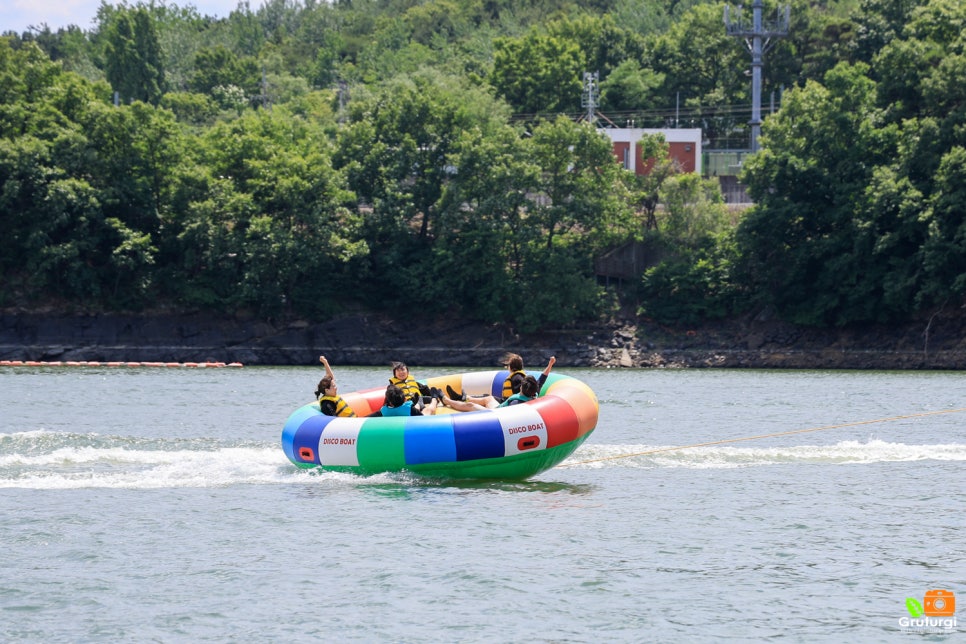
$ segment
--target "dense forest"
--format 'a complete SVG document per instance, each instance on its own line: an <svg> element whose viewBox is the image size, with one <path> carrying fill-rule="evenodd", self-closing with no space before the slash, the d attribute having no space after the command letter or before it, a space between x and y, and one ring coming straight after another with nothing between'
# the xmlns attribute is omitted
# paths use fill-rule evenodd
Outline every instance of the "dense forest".
<svg viewBox="0 0 966 644"><path fill-rule="evenodd" d="M246 1L224 19L171 3L102 4L91 26L51 30L44 25L0 38L0 308L53 306L100 311L187 309L286 318L325 319L346 310L407 311L505 324L524 331L571 326L632 305L639 315L675 325L768 309L789 322L817 326L896 322L963 302L966 289L966 4L958 0L792 0L788 35L769 43L763 93L775 98L762 126L760 151L747 157L740 175L755 204L739 213L726 207L716 180L679 172L659 135L643 140L654 163L650 175L635 176L618 165L600 123L583 118L583 74L599 74L599 111L617 125L701 127L710 147L746 146L750 96L748 46L723 28L724 4L692 0L270 0L253 9ZM646 242L654 257L638 278L615 285L596 278L593 259L628 241Z"/></svg>

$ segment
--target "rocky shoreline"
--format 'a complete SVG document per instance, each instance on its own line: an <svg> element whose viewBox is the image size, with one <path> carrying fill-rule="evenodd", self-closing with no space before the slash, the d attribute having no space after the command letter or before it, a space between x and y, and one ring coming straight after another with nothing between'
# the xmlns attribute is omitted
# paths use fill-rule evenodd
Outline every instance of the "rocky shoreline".
<svg viewBox="0 0 966 644"><path fill-rule="evenodd" d="M326 354L334 365L384 365L399 359L418 366L493 367L505 351L521 353L532 366L555 354L561 366L612 368L726 368L954 370L966 368L966 322L961 315L934 316L899 327L872 327L826 330L807 329L771 320L763 315L679 330L631 318L583 327L522 336L507 328L447 320L394 320L387 317L355 314L323 322L299 321L276 323L238 317L215 317L197 313L134 315L8 311L0 314L0 360L61 361L223 362L250 365L314 365L319 354Z"/></svg>

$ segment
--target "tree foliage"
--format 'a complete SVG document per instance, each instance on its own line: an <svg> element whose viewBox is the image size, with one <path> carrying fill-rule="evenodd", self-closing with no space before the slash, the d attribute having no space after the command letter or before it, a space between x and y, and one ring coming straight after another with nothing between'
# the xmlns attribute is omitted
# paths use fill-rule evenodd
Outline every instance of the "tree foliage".
<svg viewBox="0 0 966 644"><path fill-rule="evenodd" d="M135 8L118 10L107 28L105 52L106 63L105 68L107 79L124 102L141 101L157 105L166 88L162 54L155 24L147 9L143 5Z"/></svg>
<svg viewBox="0 0 966 644"><path fill-rule="evenodd" d="M582 120L583 73L599 72L601 109L648 126L677 123L677 107L716 144L746 136L748 55L744 42L725 33L720 3L589 1L272 2L242 3L224 19L168 3L101 3L93 30L42 28L0 38L0 221L7 241L0 249L0 304L28 304L54 299L80 306L134 309L158 304L252 311L264 316L328 316L347 306L457 314L529 330L569 324L605 313L608 298L594 276L594 259L622 242L644 240L661 251L635 285L624 293L646 316L689 324L758 306L803 324L838 325L899 320L966 298L966 39L966 8L955 0L868 0L826 3L793 2L791 32L771 44L763 89L780 103L763 123L760 152L746 158L742 177L756 203L743 217L726 210L712 181L675 172L663 141L644 139L650 174L635 177L616 164L609 139Z"/></svg>
<svg viewBox="0 0 966 644"><path fill-rule="evenodd" d="M874 66L841 64L825 75L823 84L811 82L787 96L781 111L763 127L764 150L747 163L744 176L758 204L738 229L743 278L761 298L791 320L812 324L844 324L894 321L966 295L966 271L956 255L961 252L959 225L966 203L957 184L963 139L962 114L954 67L943 63L962 49L962 8L958 4L934 0L916 8L887 2L880 20L869 17L866 22L881 25L883 48L872 58ZM912 17L904 28L897 29L899 15Z"/></svg>
<svg viewBox="0 0 966 644"><path fill-rule="evenodd" d="M502 39L496 41L493 66L490 82L515 111L534 114L578 110L582 75L587 68L586 57L576 44L561 37L534 32L521 39Z"/></svg>

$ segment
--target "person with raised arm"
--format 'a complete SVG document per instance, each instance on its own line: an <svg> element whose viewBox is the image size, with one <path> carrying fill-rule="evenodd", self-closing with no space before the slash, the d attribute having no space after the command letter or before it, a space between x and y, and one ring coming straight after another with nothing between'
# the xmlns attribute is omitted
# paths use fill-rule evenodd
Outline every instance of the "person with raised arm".
<svg viewBox="0 0 966 644"><path fill-rule="evenodd" d="M349 417L356 417L355 413L342 397L338 395L338 389L334 374L325 356L319 356L319 361L323 364L326 374L320 381L314 394L318 397L320 408L323 414L330 416Z"/></svg>
<svg viewBox="0 0 966 644"><path fill-rule="evenodd" d="M537 396L545 383L556 361L555 357L551 356L546 367L537 380L523 371L522 358L516 354L507 354L507 360L504 365L512 372L505 380L503 390L506 396L501 398L497 398L491 395L480 397L468 397L464 394L455 391L450 386L446 386L447 394L441 394L439 398L443 404L457 411L477 411L496 408L530 400ZM517 396L521 391L522 386L530 378L536 385L535 393L532 388L528 389L531 393L522 397ZM520 376L515 382L511 381L515 376ZM513 403L507 403L513 398Z"/></svg>

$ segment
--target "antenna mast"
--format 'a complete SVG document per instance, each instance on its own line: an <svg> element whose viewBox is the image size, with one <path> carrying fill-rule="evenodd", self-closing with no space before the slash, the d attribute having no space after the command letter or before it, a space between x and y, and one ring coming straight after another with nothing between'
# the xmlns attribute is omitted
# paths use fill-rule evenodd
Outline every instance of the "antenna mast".
<svg viewBox="0 0 966 644"><path fill-rule="evenodd" d="M338 79L338 86L337 94L338 98L338 122L341 123L345 122L346 118L346 105L349 99L349 93L348 82L342 79Z"/></svg>
<svg viewBox="0 0 966 644"><path fill-rule="evenodd" d="M586 117L588 122L592 124L596 122L596 115L598 88L599 72L584 72L583 78L584 80L584 86L582 96L581 106L587 108Z"/></svg>
<svg viewBox="0 0 966 644"><path fill-rule="evenodd" d="M262 92L254 97L257 100L261 102L263 108L268 109L270 112L272 109L272 101L273 95L268 92L269 88L264 65L262 67L260 86Z"/></svg>
<svg viewBox="0 0 966 644"><path fill-rule="evenodd" d="M785 5L783 11L779 8L775 21L765 22L762 17L763 5L762 0L753 0L752 9L752 23L742 18L742 5L735 10L734 23L730 18L730 5L724 7L724 19L727 35L744 38L752 56L752 116L749 122L751 129L751 152L757 152L759 148L758 140L761 126L761 91L763 60L764 53L773 46L772 39L787 36L790 17L790 5Z"/></svg>

